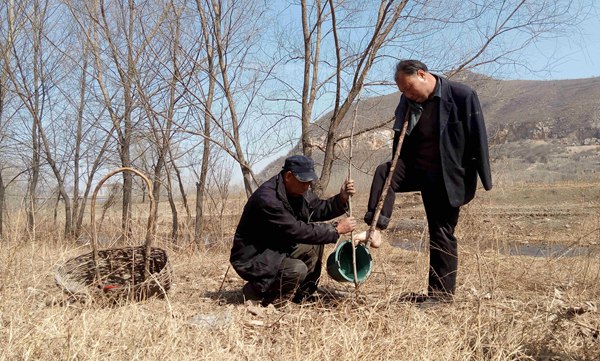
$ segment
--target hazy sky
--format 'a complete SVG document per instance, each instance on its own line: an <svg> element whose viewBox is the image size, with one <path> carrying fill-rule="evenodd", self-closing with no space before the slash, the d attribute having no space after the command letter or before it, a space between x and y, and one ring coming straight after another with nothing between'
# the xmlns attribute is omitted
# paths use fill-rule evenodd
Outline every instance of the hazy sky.
<svg viewBox="0 0 600 361"><path fill-rule="evenodd" d="M532 79L566 79L596 77L600 75L600 1L596 0L590 0L590 3L594 4L595 10L581 25L581 33L575 33L568 37L557 39L548 39L543 41L537 45L540 54L532 53L533 65L539 69L543 69L547 63L549 72L540 73L525 77ZM519 74L515 74L510 78L519 78ZM548 64L548 59L552 59L549 63Z"/></svg>

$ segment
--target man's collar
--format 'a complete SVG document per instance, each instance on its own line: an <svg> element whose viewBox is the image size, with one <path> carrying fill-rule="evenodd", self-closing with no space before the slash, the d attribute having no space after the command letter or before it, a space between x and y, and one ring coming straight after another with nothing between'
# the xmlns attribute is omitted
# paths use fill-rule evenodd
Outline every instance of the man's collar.
<svg viewBox="0 0 600 361"><path fill-rule="evenodd" d="M433 96L430 98L438 97L436 98L441 98L441 81L440 77L434 74L431 74L435 77L436 81L436 85L434 89Z"/></svg>

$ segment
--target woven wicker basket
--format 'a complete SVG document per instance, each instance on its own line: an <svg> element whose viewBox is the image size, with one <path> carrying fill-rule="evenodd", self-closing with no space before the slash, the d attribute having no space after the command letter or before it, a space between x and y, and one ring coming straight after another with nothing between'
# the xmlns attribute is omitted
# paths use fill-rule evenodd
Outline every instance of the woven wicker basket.
<svg viewBox="0 0 600 361"><path fill-rule="evenodd" d="M84 254L69 260L57 268L55 275L55 282L65 292L76 297L100 297L115 300L141 300L155 295L164 296L171 286L172 271L166 251L160 248L150 246L153 239L154 208L155 204L152 191L152 185L146 176L135 169L125 167L113 171L106 175L97 185L92 196L91 206L92 252ZM140 246L134 247L115 248L103 250L97 250L97 233L95 223L95 205L98 191L104 182L117 173L129 171L139 175L146 182L150 201L150 215L148 220L145 244Z"/></svg>

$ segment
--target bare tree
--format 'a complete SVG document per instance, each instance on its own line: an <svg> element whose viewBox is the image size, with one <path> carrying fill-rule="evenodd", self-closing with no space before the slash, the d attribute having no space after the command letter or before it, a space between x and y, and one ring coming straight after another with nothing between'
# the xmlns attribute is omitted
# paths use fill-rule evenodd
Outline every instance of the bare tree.
<svg viewBox="0 0 600 361"><path fill-rule="evenodd" d="M105 107L100 107L98 113L93 111L97 108L90 105L91 101L88 97L89 91L89 45L85 38L81 38L79 43L80 47L80 70L78 101L72 101L75 112L76 127L74 139L73 166L73 201L74 237L81 235L83 219L88 197L91 190L94 177L105 160L105 155L111 142L114 127L110 126L105 130L99 125ZM83 192L80 191L80 179L85 179ZM83 163L85 172L81 169ZM89 146L84 146L85 142Z"/></svg>
<svg viewBox="0 0 600 361"><path fill-rule="evenodd" d="M270 80L272 71L277 65L270 56L265 62L261 41L264 34L264 16L265 9L260 7L261 3L245 0L227 2L216 0L197 0L199 14L208 24L210 40L216 55L215 63L218 97L222 102L215 102L210 110L213 121L214 130L210 139L212 143L227 152L239 166L247 196L249 196L258 184L252 166L256 161L273 153L267 142L263 141L266 135L273 132L274 125L268 123L268 119L264 118L262 113L257 111L260 107L258 103L266 82ZM222 141L214 135L219 132ZM202 136L200 132L193 133Z"/></svg>
<svg viewBox="0 0 600 361"><path fill-rule="evenodd" d="M177 238L179 224L174 192L174 183L171 172L175 173L188 218L191 216L188 206L180 170L176 162L179 156L173 146L173 142L178 143L181 139L174 125L175 118L181 118L189 107L187 94L191 91L190 81L198 72L198 67L195 59L201 51L198 45L196 30L193 23L185 23L184 19L189 18L188 9L185 1L181 3L171 1L165 5L164 14L161 18L163 22L153 39L146 38L149 45L143 75L138 69L137 86L137 92L148 121L150 134L156 158L153 165L154 171L154 198L159 201L161 189L166 189L172 216L172 226L171 237L174 242ZM177 123L181 127L185 127L185 121Z"/></svg>
<svg viewBox="0 0 600 361"><path fill-rule="evenodd" d="M6 57L2 57L0 60L0 145L4 145L6 136L5 131L6 124L5 119L5 102L7 98L7 87L8 83L7 78L7 71L6 66L8 66ZM4 171L4 165L2 161L0 164L0 240L3 239L3 235L5 196L6 186L2 175ZM0 52L4 53L9 50L3 45L8 42L0 41ZM0 11L7 10L0 6Z"/></svg>
<svg viewBox="0 0 600 361"><path fill-rule="evenodd" d="M79 100L76 118L75 143L73 166L74 179L73 192L73 213L75 216L74 232L77 237L80 233L81 225L78 218L79 214L80 204L82 209L85 208L85 201L81 205L79 186L80 168L81 146L83 135L83 119L87 87L88 53L86 43L82 41L82 59L83 59L80 83L79 96Z"/></svg>
<svg viewBox="0 0 600 361"><path fill-rule="evenodd" d="M80 28L88 43L94 60L92 75L100 91L103 101L103 105L107 111L118 142L118 154L121 166L126 167L132 166L131 152L131 144L134 131L134 114L138 106L135 90L136 72L139 59L147 44L145 41L135 42L139 38L136 32L137 25L136 21L143 21L139 17L141 10L133 0L118 5L114 3L108 8L103 0L82 3L70 2L69 7L74 19L79 22ZM123 192L121 225L124 238L129 238L131 231L130 225L133 181L131 173L123 172ZM86 27L85 17L90 19L91 28ZM115 70L116 77L107 76L112 73L106 69Z"/></svg>
<svg viewBox="0 0 600 361"><path fill-rule="evenodd" d="M249 197L256 185L255 178L251 168L247 162L242 148L240 134L240 120L238 116L237 107L234 97L234 90L232 87L230 64L226 55L236 34L228 31L234 29L235 23L227 23L227 17L224 17L223 12L236 15L233 11L240 12L246 10L239 3L233 2L229 4L232 8L224 9L222 1L216 0L211 0L211 2L206 4L206 9L211 12L209 15L212 20L212 24L211 34L214 40L215 48L217 55L218 66L222 89L227 101L231 125L231 133L228 134L233 146L236 160L240 166L247 195ZM198 9L201 13L203 8L199 5ZM222 32L224 24L226 32Z"/></svg>
<svg viewBox="0 0 600 361"><path fill-rule="evenodd" d="M31 229L34 220L35 196L40 171L42 154L56 181L56 188L59 194L58 199L65 205L64 230L66 235L78 235L81 229L86 197L89 192L94 174L99 167L108 142L97 150L95 142L86 149L82 148L83 142L89 139L95 133L91 129L96 127L96 119L89 125L84 124L87 90L88 55L86 42L69 41L78 37L73 37L67 18L59 16L65 10L56 3L47 0L30 2L31 7L19 8L23 18L17 27L10 25L9 29L19 27L28 31L22 31L16 39L20 42L18 46L12 45L4 54L6 63L11 65L5 71L28 116L32 121L30 126L32 137L37 140L31 146L35 154L30 169L31 175L27 193L31 199L28 209L28 224ZM79 182L87 177L84 201L80 199ZM86 164L87 173L85 177L80 170L82 157L91 162ZM70 75L78 70L82 73L79 82ZM72 198L68 191L72 184ZM75 57L73 52L81 54ZM95 155L89 158L90 152Z"/></svg>
<svg viewBox="0 0 600 361"><path fill-rule="evenodd" d="M177 217L178 213L172 197L170 177L167 162L172 134L172 124L178 95L176 93L180 75L178 65L177 53L180 39L180 24L181 10L175 7L172 1L163 8L164 13L173 14L173 21L166 21L168 29L167 33L172 37L172 41L162 41L158 42L154 39L145 38L149 45L149 50L146 54L145 70L149 71L145 74L140 74L139 68L136 77L136 90L149 123L152 138L151 142L155 148L156 158L153 165L154 170L153 185L153 196L156 202L160 201L161 190L163 185L163 171L167 180L166 187L173 220L171 237L175 242L177 234L178 222ZM169 69L169 76L165 77L161 71L154 68L153 63L160 64ZM162 87L154 85L153 79L159 79L166 83L166 90L163 91ZM163 52L168 50L171 54L168 64L165 64ZM154 216L157 220L158 208L154 207ZM165 109L158 108L164 103ZM162 26L158 23L157 27Z"/></svg>
<svg viewBox="0 0 600 361"><path fill-rule="evenodd" d="M297 47L293 40L284 40L293 44L283 44L289 51L290 62L302 58L303 73L300 116L302 128L301 140L302 152L311 157L315 148L319 149L324 153L321 177L313 186L317 192L322 192L328 185L331 175L332 166L335 159L334 149L339 139L339 127L355 99L364 86L370 71L384 45L397 35L398 30L396 25L408 1L380 0L377 7L372 4L361 5L357 2L336 2L332 0L300 0L301 11L302 45ZM318 144L311 125L314 115L315 102L330 91L333 110L327 115L328 119L322 144ZM285 79L282 84L294 94L294 84ZM350 30L358 34L353 36L349 35ZM340 35L344 30L346 34Z"/></svg>
<svg viewBox="0 0 600 361"><path fill-rule="evenodd" d="M32 120L30 131L31 151L30 163L28 167L29 175L27 190L27 227L29 231L35 231L36 193L39 179L41 162L40 155L40 132L39 128L44 114L44 105L46 100L48 84L43 83L47 80L43 76L42 39L44 35L44 29L48 1L34 1L30 4L19 3L15 5L12 0L7 8L8 14L7 51L3 51L4 61L4 68L10 82ZM20 44L16 44L18 40Z"/></svg>
<svg viewBox="0 0 600 361"><path fill-rule="evenodd" d="M197 180L196 185L196 195L194 237L196 243L200 244L203 230L204 202L205 197L211 147L210 139L211 137L211 128L212 116L211 111L215 95L216 76L215 69L215 61L214 38L210 36L209 24L202 6L201 0L196 0L196 5L200 20L202 31L202 43L206 52L206 62L205 71L207 75L207 90L204 102L204 110L201 114L204 121L203 126L203 141L202 156L200 174L196 176Z"/></svg>
<svg viewBox="0 0 600 361"><path fill-rule="evenodd" d="M334 147L337 142L337 131L342 120L346 115L355 99L361 90L380 49L384 44L387 38L395 27L402 11L406 5L407 0L397 2L391 1L381 1L373 29L372 35L368 44L356 57L353 76L350 88L347 92L345 100L341 101L342 91L342 80L340 75L342 71L342 61L337 38L338 25L333 0L329 0L332 26L336 51L336 60L335 103L329 122L329 126L326 137L323 165L320 179L315 188L319 193L327 188L331 175L332 166L335 159L334 152Z"/></svg>
<svg viewBox="0 0 600 361"><path fill-rule="evenodd" d="M584 9L571 0L551 2L540 0L516 0L469 2L386 0L372 1L301 0L290 2L289 7L299 6L302 15L295 23L293 17L285 27L280 43L286 54L288 64L300 63L303 70L300 85L286 76L278 76L284 94L290 94L288 98L280 96L272 100L294 103L297 95L301 96L298 114L302 126L301 143L303 153L309 155L318 149L323 155L323 167L320 179L315 186L316 191L323 191L329 184L333 162L338 158L335 148L339 141L347 137L339 126L361 90L371 95L379 85L393 85L392 76L394 61L400 58L418 58L431 65L432 69L451 76L465 69L482 68L491 69L506 65L527 66L517 59L530 45L543 36L554 36L573 27L575 18ZM320 116L313 111L318 108L331 110L318 122L322 130L315 132L314 120ZM386 72L372 73L375 64L385 66ZM295 28L299 36L290 35Z"/></svg>

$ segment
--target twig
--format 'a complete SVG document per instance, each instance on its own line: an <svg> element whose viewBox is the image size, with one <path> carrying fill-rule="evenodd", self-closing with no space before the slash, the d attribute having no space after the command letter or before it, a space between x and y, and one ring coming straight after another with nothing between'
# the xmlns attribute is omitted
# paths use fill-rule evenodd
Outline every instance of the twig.
<svg viewBox="0 0 600 361"><path fill-rule="evenodd" d="M226 278L230 269L231 265L228 265L228 266L224 275L221 283L217 293L217 299L220 299L223 286Z"/></svg>

